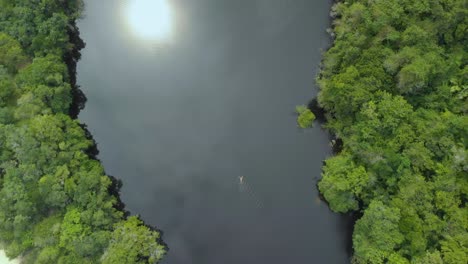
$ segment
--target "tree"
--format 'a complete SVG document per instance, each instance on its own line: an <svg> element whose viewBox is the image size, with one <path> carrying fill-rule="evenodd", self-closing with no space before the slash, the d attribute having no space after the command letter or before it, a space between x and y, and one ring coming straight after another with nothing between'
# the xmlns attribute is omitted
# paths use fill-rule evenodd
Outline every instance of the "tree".
<svg viewBox="0 0 468 264"><path fill-rule="evenodd" d="M13 81L10 76L8 76L2 69L0 65L0 107L3 107L8 105L11 104L12 99L15 94L15 86Z"/></svg>
<svg viewBox="0 0 468 264"><path fill-rule="evenodd" d="M38 57L34 59L32 63L20 71L16 77L16 81L21 88L34 87L40 85L44 85L54 87L60 86L64 84L68 79L68 74L66 65L62 61L58 56L49 55L45 57Z"/></svg>
<svg viewBox="0 0 468 264"><path fill-rule="evenodd" d="M301 106L296 106L296 112L298 115L297 121L300 128L307 128L312 127L314 121L316 117L315 116L310 109L303 105L299 105Z"/></svg>
<svg viewBox="0 0 468 264"><path fill-rule="evenodd" d="M365 211L363 217L356 222L353 240L356 257L364 262L373 264L382 263L394 252L395 248L402 243L404 237L400 232L398 228L398 223L400 219L400 214L399 209L390 207L378 200L374 200Z"/></svg>
<svg viewBox="0 0 468 264"><path fill-rule="evenodd" d="M32 48L34 51L36 56L44 56L49 54L53 54L58 56L62 56L64 52L68 51L70 48L69 39L67 29L69 25L69 19L66 15L59 13L53 13L51 17L43 22L37 26L38 33L32 41Z"/></svg>
<svg viewBox="0 0 468 264"><path fill-rule="evenodd" d="M118 223L112 235L111 242L102 259L103 264L122 264L145 263L156 263L161 259L165 252L164 246L158 243L160 236L157 231L153 231L148 228L136 217L132 216L126 220Z"/></svg>
<svg viewBox="0 0 468 264"><path fill-rule="evenodd" d="M439 251L435 251L433 252L426 252L424 256L421 257L416 259L415 263L418 264L442 264L444 263L442 259Z"/></svg>
<svg viewBox="0 0 468 264"><path fill-rule="evenodd" d="M369 181L369 177L364 167L355 165L350 156L346 154L341 154L326 160L323 170L322 179L318 185L320 191L329 203L331 209L334 211L343 213L352 210L357 210L358 208L359 196L366 187Z"/></svg>
<svg viewBox="0 0 468 264"><path fill-rule="evenodd" d="M28 58L24 54L22 49L18 41L4 33L0 32L0 50L2 51L0 54L0 65L4 65L8 70L9 72L15 74L18 69L26 64Z"/></svg>

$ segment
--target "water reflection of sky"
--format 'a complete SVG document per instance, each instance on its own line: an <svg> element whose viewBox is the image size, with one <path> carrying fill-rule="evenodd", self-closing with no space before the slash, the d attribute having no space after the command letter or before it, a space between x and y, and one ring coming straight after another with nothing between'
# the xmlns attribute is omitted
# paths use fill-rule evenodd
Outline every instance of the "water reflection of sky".
<svg viewBox="0 0 468 264"><path fill-rule="evenodd" d="M174 26L174 13L169 3L169 0L128 0L122 3L122 15L128 26L128 28L132 33L143 41L166 41L171 37Z"/></svg>

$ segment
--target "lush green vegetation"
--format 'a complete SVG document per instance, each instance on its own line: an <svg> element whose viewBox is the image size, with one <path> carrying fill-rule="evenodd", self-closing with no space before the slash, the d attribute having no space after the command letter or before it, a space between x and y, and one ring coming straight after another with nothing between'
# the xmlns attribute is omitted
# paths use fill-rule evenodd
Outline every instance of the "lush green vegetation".
<svg viewBox="0 0 468 264"><path fill-rule="evenodd" d="M468 153L467 149L468 139L468 70L467 63L468 33L468 8L465 0L346 0L336 4L331 12L334 17L333 29L334 45L326 52L318 82L321 89L318 99L320 104L327 112L327 126L344 144L339 154L327 160L323 170L323 178L318 185L333 211L344 212L359 210L363 216L356 222L353 235L354 263L455 263L463 264L468 263Z"/></svg>
<svg viewBox="0 0 468 264"><path fill-rule="evenodd" d="M165 253L166 248L160 239L160 232L148 227L136 217L127 217L127 213L119 209L122 205L116 195L119 184L106 175L100 163L88 155L94 146L82 126L68 115L71 109L74 73L73 66L64 62L71 58L77 60L79 47L71 40L78 39L75 20L79 17L82 6L81 1L45 0L0 0L0 245L11 259L21 255L24 263L156 263Z"/></svg>
<svg viewBox="0 0 468 264"><path fill-rule="evenodd" d="M309 109L304 105L298 105L300 106L296 106L296 113L298 114L297 121L298 124L300 128L309 128L313 126L313 122L315 119L316 118L312 111Z"/></svg>

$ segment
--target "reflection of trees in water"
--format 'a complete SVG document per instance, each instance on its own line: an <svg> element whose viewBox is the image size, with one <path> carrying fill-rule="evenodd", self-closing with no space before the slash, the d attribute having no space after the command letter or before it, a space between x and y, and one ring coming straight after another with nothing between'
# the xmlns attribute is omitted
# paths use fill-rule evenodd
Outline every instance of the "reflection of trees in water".
<svg viewBox="0 0 468 264"><path fill-rule="evenodd" d="M64 59L67 65L70 80L70 84L72 88L72 102L70 106L69 113L71 117L75 119L78 117L80 110L84 109L85 104L87 99L84 93L80 89L76 82L76 75L77 62L81 59L81 55L80 50L85 47L85 43L80 37L80 33L75 21L69 27L68 35L70 39L70 41L73 45L72 49L65 53Z"/></svg>

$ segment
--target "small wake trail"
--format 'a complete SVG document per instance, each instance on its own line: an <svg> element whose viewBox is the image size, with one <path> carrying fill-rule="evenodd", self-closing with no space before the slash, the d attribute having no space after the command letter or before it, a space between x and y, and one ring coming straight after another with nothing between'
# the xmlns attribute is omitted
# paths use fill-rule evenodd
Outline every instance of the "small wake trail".
<svg viewBox="0 0 468 264"><path fill-rule="evenodd" d="M248 195L252 201L253 205L254 203L257 208L262 208L264 207L262 202L259 198L255 193L251 186L247 183L245 179L243 178L239 183L239 191L240 193L244 193Z"/></svg>

